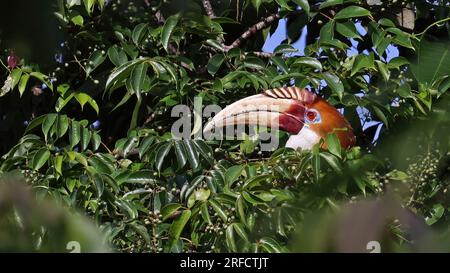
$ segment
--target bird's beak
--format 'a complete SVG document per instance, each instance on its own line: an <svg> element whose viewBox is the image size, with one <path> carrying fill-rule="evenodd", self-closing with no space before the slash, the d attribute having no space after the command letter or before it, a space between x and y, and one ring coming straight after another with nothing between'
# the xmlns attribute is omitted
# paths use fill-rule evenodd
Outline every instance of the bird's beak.
<svg viewBox="0 0 450 273"><path fill-rule="evenodd" d="M263 94L259 94L245 98L235 102L216 114L212 120L207 123L204 129L204 133L210 133L217 128L241 124L250 125L255 125L267 127L283 130L291 133L296 134L302 129L304 122L303 118L305 109L304 105L299 100L291 99L287 99L273 98Z"/></svg>

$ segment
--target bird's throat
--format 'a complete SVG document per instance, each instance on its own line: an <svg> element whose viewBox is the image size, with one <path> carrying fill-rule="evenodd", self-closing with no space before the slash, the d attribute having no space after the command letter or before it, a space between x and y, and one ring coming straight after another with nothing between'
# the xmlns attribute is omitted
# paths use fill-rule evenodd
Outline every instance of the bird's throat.
<svg viewBox="0 0 450 273"><path fill-rule="evenodd" d="M295 135L291 135L286 144L286 147L289 147L295 149L300 148L303 150L311 150L313 146L319 142L321 138L312 130L307 126L304 126L300 131L299 133Z"/></svg>

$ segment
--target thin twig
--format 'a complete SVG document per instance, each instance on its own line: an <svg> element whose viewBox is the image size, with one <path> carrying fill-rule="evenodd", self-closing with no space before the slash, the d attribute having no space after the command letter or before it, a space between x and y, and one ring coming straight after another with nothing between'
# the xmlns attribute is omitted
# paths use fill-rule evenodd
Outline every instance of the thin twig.
<svg viewBox="0 0 450 273"><path fill-rule="evenodd" d="M11 72L11 70L5 65L1 59L0 58L0 62L3 67L7 70L9 71L7 72Z"/></svg>
<svg viewBox="0 0 450 273"><path fill-rule="evenodd" d="M279 18L280 20L280 15L277 13L269 16L265 18L261 21L257 23L252 26L239 37L230 45L225 47L225 51L228 51L233 48L238 47L239 47L241 43L249 38L253 35L260 30L265 28L272 24L273 22L278 20Z"/></svg>
<svg viewBox="0 0 450 273"><path fill-rule="evenodd" d="M142 127L146 126L148 124L153 121L153 120L155 116L154 112L153 114L152 112L146 119L143 124Z"/></svg>
<svg viewBox="0 0 450 273"><path fill-rule="evenodd" d="M320 12L321 15L325 17L329 20L331 21L334 19L324 13L322 12Z"/></svg>
<svg viewBox="0 0 450 273"><path fill-rule="evenodd" d="M276 54L269 52L265 52L260 51L256 52L253 52L251 53L258 57L263 58L269 58L269 59L273 57Z"/></svg>
<svg viewBox="0 0 450 273"><path fill-rule="evenodd" d="M107 150L109 154L112 154L113 153L104 142L100 142L103 147Z"/></svg>
<svg viewBox="0 0 450 273"><path fill-rule="evenodd" d="M87 77L88 78L94 81L94 80L91 75L88 74L86 69L85 68L78 59L74 53L73 56L75 60L75 61L85 73L86 73Z"/></svg>

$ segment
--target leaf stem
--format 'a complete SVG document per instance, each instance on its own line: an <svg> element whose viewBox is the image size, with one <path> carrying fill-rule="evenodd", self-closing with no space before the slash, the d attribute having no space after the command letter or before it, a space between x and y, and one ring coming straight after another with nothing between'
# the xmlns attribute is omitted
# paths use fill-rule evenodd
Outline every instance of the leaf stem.
<svg viewBox="0 0 450 273"><path fill-rule="evenodd" d="M429 25L425 30L420 33L416 34L413 34L413 37L416 38L418 37L416 36L420 36L426 33L430 28L434 26L445 22L450 20L450 17L446 18L445 18L435 22ZM420 40L423 38L421 37L419 40Z"/></svg>

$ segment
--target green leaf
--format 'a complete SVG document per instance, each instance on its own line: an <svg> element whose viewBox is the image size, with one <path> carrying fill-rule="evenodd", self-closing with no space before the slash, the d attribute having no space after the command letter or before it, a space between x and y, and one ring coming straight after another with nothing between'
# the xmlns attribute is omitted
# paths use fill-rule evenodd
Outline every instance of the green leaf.
<svg viewBox="0 0 450 273"><path fill-rule="evenodd" d="M234 229L232 225L229 225L226 230L226 242L227 248L228 248L230 252L237 252L237 248L236 243L234 237Z"/></svg>
<svg viewBox="0 0 450 273"><path fill-rule="evenodd" d="M58 115L57 120L56 126L57 126L56 134L58 138L60 138L65 135L69 127L69 120L67 116L65 115Z"/></svg>
<svg viewBox="0 0 450 273"><path fill-rule="evenodd" d="M372 105L372 107L374 111L376 116L384 123L387 128L389 127L388 121L385 115L382 110L378 107L374 105Z"/></svg>
<svg viewBox="0 0 450 273"><path fill-rule="evenodd" d="M168 219L169 218L182 207L181 204L177 203L172 203L165 205L161 210L160 212L162 216L162 221L164 221Z"/></svg>
<svg viewBox="0 0 450 273"><path fill-rule="evenodd" d="M155 139L153 136L146 136L141 142L139 149L139 158L142 159L143 157L149 149L150 147L153 143Z"/></svg>
<svg viewBox="0 0 450 273"><path fill-rule="evenodd" d="M83 127L81 130L81 146L80 144L81 151L82 151L86 150L90 141L91 137L91 133L88 128Z"/></svg>
<svg viewBox="0 0 450 273"><path fill-rule="evenodd" d="M185 201L198 186L204 179L205 177L202 175L200 175L193 179L189 185L189 183L185 183L182 188L180 192L180 197L181 201Z"/></svg>
<svg viewBox="0 0 450 273"><path fill-rule="evenodd" d="M95 188L97 192L97 197L99 197L99 198L103 195L104 189L104 182L102 176L95 174L94 176Z"/></svg>
<svg viewBox="0 0 450 273"><path fill-rule="evenodd" d="M239 177L244 169L244 166L242 165L236 165L234 166L233 166L228 169L227 170L225 174L226 182L229 188Z"/></svg>
<svg viewBox="0 0 450 273"><path fill-rule="evenodd" d="M336 30L342 35L347 38L354 38L361 39L361 38L353 22L349 21L348 22L340 23L338 22L336 25Z"/></svg>
<svg viewBox="0 0 450 273"><path fill-rule="evenodd" d="M225 58L226 57L222 54L215 54L208 62L207 67L208 73L212 74L210 75L215 75L217 71L218 71Z"/></svg>
<svg viewBox="0 0 450 273"><path fill-rule="evenodd" d="M195 145L199 153L207 160L210 165L213 165L214 161L213 154L213 152L210 146L207 145L203 140L197 139L192 141Z"/></svg>
<svg viewBox="0 0 450 273"><path fill-rule="evenodd" d="M319 9L322 9L333 6L343 4L344 0L328 0L324 2L319 6Z"/></svg>
<svg viewBox="0 0 450 273"><path fill-rule="evenodd" d="M71 16L70 21L74 24L79 26L83 26L84 24L84 19L78 12L74 12Z"/></svg>
<svg viewBox="0 0 450 273"><path fill-rule="evenodd" d="M106 55L104 51L100 50L97 50L93 52L89 58L88 61L86 68L85 67L86 72L86 76L89 76L99 65L103 63L106 58Z"/></svg>
<svg viewBox="0 0 450 273"><path fill-rule="evenodd" d="M245 207L244 200L241 194L236 200L235 206L237 211L237 213L242 223L248 227L247 222L245 211Z"/></svg>
<svg viewBox="0 0 450 273"><path fill-rule="evenodd" d="M385 31L387 31L396 35L395 36L392 40L395 44L408 48L415 50L411 42L411 35L397 28L389 28Z"/></svg>
<svg viewBox="0 0 450 273"><path fill-rule="evenodd" d="M315 58L309 57L300 57L296 59L295 58L294 64L298 64L305 65L312 67L319 70L320 71L322 71L322 65L320 61Z"/></svg>
<svg viewBox="0 0 450 273"><path fill-rule="evenodd" d="M324 43L328 42L332 40L334 36L334 21L329 21L323 26L322 27L320 30L319 40L321 44Z"/></svg>
<svg viewBox="0 0 450 273"><path fill-rule="evenodd" d="M432 211L431 209L431 217L426 217L426 222L428 225L432 225L435 223L444 215L445 209L442 204L435 204L433 207Z"/></svg>
<svg viewBox="0 0 450 273"><path fill-rule="evenodd" d="M218 202L214 200L208 200L208 202L211 206L213 209L222 220L223 222L227 222L228 216L227 218L227 214L224 211L220 206Z"/></svg>
<svg viewBox="0 0 450 273"><path fill-rule="evenodd" d="M343 84L339 78L338 76L331 72L326 72L322 74L322 75L324 79L333 92L337 94L339 98L342 98L344 90L344 88Z"/></svg>
<svg viewBox="0 0 450 273"><path fill-rule="evenodd" d="M124 143L123 150L123 157L126 158L131 151L138 146L139 141L138 137L131 137Z"/></svg>
<svg viewBox="0 0 450 273"><path fill-rule="evenodd" d="M179 239L182 232L185 226L189 220L191 216L191 211L189 210L184 210L181 214L177 219L173 221L172 225L170 227L168 234L169 238L168 243L168 250L172 249L175 245Z"/></svg>
<svg viewBox="0 0 450 273"><path fill-rule="evenodd" d="M114 204L120 208L126 215L128 219L136 219L138 215L138 212L136 208L126 200L116 199L114 202Z"/></svg>
<svg viewBox="0 0 450 273"><path fill-rule="evenodd" d="M165 69L164 73L168 73L172 78L175 84L178 85L178 80L177 73L174 67L170 64L169 63L158 59L158 61L157 63ZM152 63L151 61L150 63Z"/></svg>
<svg viewBox="0 0 450 273"><path fill-rule="evenodd" d="M19 68L17 68L13 70L10 75L12 79L11 88L12 90L16 86L20 79L22 74L22 70Z"/></svg>
<svg viewBox="0 0 450 273"><path fill-rule="evenodd" d="M233 223L232 225L237 234L243 239L241 240L243 240L248 243L249 241L249 239L244 227L243 226L242 224L238 223Z"/></svg>
<svg viewBox="0 0 450 273"><path fill-rule="evenodd" d="M178 164L178 168L180 169L186 165L187 161L186 153L187 153L182 142L183 141L175 141L174 144L174 148L177 159Z"/></svg>
<svg viewBox="0 0 450 273"><path fill-rule="evenodd" d="M109 174L110 174L114 172L114 167L112 163L105 160L99 156L98 155L94 155L88 159L89 164L96 169L94 170L98 172L100 173Z"/></svg>
<svg viewBox="0 0 450 273"><path fill-rule="evenodd" d="M116 193L120 191L120 190L115 180L108 174L102 174L103 180L104 181L113 189Z"/></svg>
<svg viewBox="0 0 450 273"><path fill-rule="evenodd" d="M28 75L30 74L23 74L21 78L19 83L18 88L20 94L20 98L22 96L26 88L27 83L30 76Z"/></svg>
<svg viewBox="0 0 450 273"><path fill-rule="evenodd" d="M356 56L354 61L353 66L351 70L351 76L355 75L358 72L363 69L367 69L375 67L374 66L374 55L370 54L369 56L360 54Z"/></svg>
<svg viewBox="0 0 450 273"><path fill-rule="evenodd" d="M57 173L57 174L61 175L62 173L62 166L64 157L63 155L59 155L55 157L55 169Z"/></svg>
<svg viewBox="0 0 450 273"><path fill-rule="evenodd" d="M49 89L53 91L53 84L49 81L48 80L48 76L45 75L40 72L35 71L31 73L30 72L30 77L31 76L39 80L47 85Z"/></svg>
<svg viewBox="0 0 450 273"><path fill-rule="evenodd" d="M259 13L259 9L261 5L262 1L263 0L251 0L253 5L255 8L257 12L258 13Z"/></svg>
<svg viewBox="0 0 450 273"><path fill-rule="evenodd" d="M406 98L410 97L411 95L411 87L408 83L404 83L398 87L396 91L401 97Z"/></svg>
<svg viewBox="0 0 450 273"><path fill-rule="evenodd" d="M140 96L141 95L139 95L136 103L133 110L132 117L130 123L130 125L128 131L129 132L136 128L137 126L138 118L141 106L142 100Z"/></svg>
<svg viewBox="0 0 450 273"><path fill-rule="evenodd" d="M339 139L335 133L331 133L327 135L325 140L327 145L327 149L333 154L340 158L341 158L342 150L341 145Z"/></svg>
<svg viewBox="0 0 450 273"><path fill-rule="evenodd" d="M431 86L435 81L441 77L446 75L450 75L450 42L432 42L428 41L424 38L422 38L419 44L417 51L417 55L415 59L410 66L413 73L416 79L420 82L429 86Z"/></svg>
<svg viewBox="0 0 450 273"><path fill-rule="evenodd" d="M407 59L401 56L397 56L399 57L392 58L387 65L390 69L394 68L398 69L400 67L404 65L406 65L410 63Z"/></svg>
<svg viewBox="0 0 450 273"><path fill-rule="evenodd" d="M395 27L395 24L389 19L385 18L381 18L378 22L380 25L390 27Z"/></svg>
<svg viewBox="0 0 450 273"><path fill-rule="evenodd" d="M398 170L394 170L385 175L390 179L396 180L403 181L409 178L408 174L407 174L404 172Z"/></svg>
<svg viewBox="0 0 450 273"><path fill-rule="evenodd" d="M163 163L165 158L169 152L172 146L172 143L170 142L166 143L164 143L164 144L160 146L156 153L155 164L156 169L159 171L161 170Z"/></svg>
<svg viewBox="0 0 450 273"><path fill-rule="evenodd" d="M73 120L71 123L70 131L69 132L69 140L71 149L72 149L80 142L81 136L81 129L80 125L78 121Z"/></svg>
<svg viewBox="0 0 450 273"><path fill-rule="evenodd" d="M385 81L387 82L388 81L390 76L390 72L386 64L380 61L376 60L375 62L378 68L378 69L384 80Z"/></svg>
<svg viewBox="0 0 450 273"><path fill-rule="evenodd" d="M177 15L173 15L167 18L166 22L165 22L161 32L161 41L163 46L166 51L168 51L168 47L170 39L171 36L175 28L178 23L180 16L179 14L175 14Z"/></svg>
<svg viewBox="0 0 450 273"><path fill-rule="evenodd" d="M36 171L40 169L48 160L50 156L50 151L46 148L41 148L35 153L31 161L31 168Z"/></svg>
<svg viewBox="0 0 450 273"><path fill-rule="evenodd" d="M95 110L98 115L99 113L99 109L98 105L94 99L89 95L85 93L81 92L74 93L74 95L75 98L79 103L83 111L84 107L84 105L87 103Z"/></svg>
<svg viewBox="0 0 450 273"><path fill-rule="evenodd" d="M69 94L66 98L60 97L58 99L55 106L55 110L58 112L62 112L60 111L66 106L69 101L71 101L74 96L74 93Z"/></svg>
<svg viewBox="0 0 450 273"><path fill-rule="evenodd" d="M131 92L137 95L138 100L141 100L141 96L142 88L144 85L145 78L147 74L148 64L146 63L140 63L134 67L131 73L131 77L129 78L130 82Z"/></svg>
<svg viewBox="0 0 450 273"><path fill-rule="evenodd" d="M147 34L148 28L147 24L146 23L143 23L136 25L132 33L132 40L138 47L145 36Z"/></svg>
<svg viewBox="0 0 450 273"><path fill-rule="evenodd" d="M101 136L97 133L93 133L92 135L91 142L92 146L92 150L94 151L98 150L99 147L101 143Z"/></svg>
<svg viewBox="0 0 450 273"><path fill-rule="evenodd" d="M42 124L42 131L44 135L45 140L47 141L48 135L48 134L50 130L54 124L56 120L57 116L57 114L52 114L54 113L46 115L44 122Z"/></svg>
<svg viewBox="0 0 450 273"><path fill-rule="evenodd" d="M265 174L261 174L263 175L259 175L252 177L245 181L243 188L250 189L251 189L254 187L260 186L261 184L261 182L263 182L271 178L271 175Z"/></svg>
<svg viewBox="0 0 450 273"><path fill-rule="evenodd" d="M362 17L371 15L370 11L367 10L367 9L357 6L350 6L341 10L335 15L334 19L338 20L340 19L344 19L358 17Z"/></svg>
<svg viewBox="0 0 450 273"><path fill-rule="evenodd" d="M338 173L342 173L342 165L337 157L329 153L325 152L321 152L320 155L320 157L324 158L327 163Z"/></svg>
<svg viewBox="0 0 450 273"><path fill-rule="evenodd" d="M101 11L103 11L105 4L105 0L97 0L97 2L99 6Z"/></svg>
<svg viewBox="0 0 450 273"><path fill-rule="evenodd" d="M212 223L208 209L207 202L203 202L201 205L201 214L204 221L210 224Z"/></svg>
<svg viewBox="0 0 450 273"><path fill-rule="evenodd" d="M311 156L312 162L312 166L314 174L314 178L316 182L318 182L320 178L320 168L321 170L320 161L320 157L319 144L318 146L317 144L313 146L312 153L312 158Z"/></svg>
<svg viewBox="0 0 450 273"><path fill-rule="evenodd" d="M193 144L190 140L185 139L183 140L182 141L184 146L187 153L186 155L192 169L196 169L198 167L199 163L199 156Z"/></svg>
<svg viewBox="0 0 450 273"><path fill-rule="evenodd" d="M66 83L64 84L62 84L58 85L57 90L58 94L59 92L61 96L64 96L69 89L70 89L70 85Z"/></svg>
<svg viewBox="0 0 450 273"><path fill-rule="evenodd" d="M29 132L40 125L44 122L47 116L48 115L42 115L38 117L33 119L29 124L27 127L27 130L26 128L25 133L27 133Z"/></svg>
<svg viewBox="0 0 450 273"><path fill-rule="evenodd" d="M118 45L112 45L108 50L108 56L112 63L116 66L120 66L128 61L128 58L126 54L122 48L117 46Z"/></svg>
<svg viewBox="0 0 450 273"><path fill-rule="evenodd" d="M138 222L133 222L129 224L136 232L137 233L145 240L146 244L151 244L151 239L148 231L146 227L137 223Z"/></svg>
<svg viewBox="0 0 450 273"><path fill-rule="evenodd" d="M271 59L271 61L285 73L288 73L289 69L286 64L286 63L283 59L278 56L273 56Z"/></svg>
<svg viewBox="0 0 450 273"><path fill-rule="evenodd" d="M135 65L137 65L143 62L149 61L151 59L147 58L141 58L139 59L135 59L125 63L113 70L113 71L109 76L106 82L105 90L107 90L111 88L115 83L123 81L124 79L128 77Z"/></svg>
<svg viewBox="0 0 450 273"><path fill-rule="evenodd" d="M85 9L90 16L93 10L93 7L95 3L95 0L83 0L83 4L84 2Z"/></svg>
<svg viewBox="0 0 450 273"><path fill-rule="evenodd" d="M123 183L130 184L140 184L144 185L149 184L154 184L157 182L153 175L153 172L148 170L138 170L140 171L135 171L130 174L121 184Z"/></svg>
<svg viewBox="0 0 450 273"><path fill-rule="evenodd" d="M252 194L248 192L245 191L241 192L242 197L248 202L254 205L263 204L264 204L264 201L258 197L253 194Z"/></svg>
<svg viewBox="0 0 450 273"><path fill-rule="evenodd" d="M274 49L274 53L276 54L280 54L291 53L298 52L298 49L294 48L292 45L288 44L280 44Z"/></svg>
<svg viewBox="0 0 450 273"><path fill-rule="evenodd" d="M259 58L257 57L246 57L243 63L243 66L254 70L261 70L265 68L266 63Z"/></svg>
<svg viewBox="0 0 450 273"><path fill-rule="evenodd" d="M259 245L268 252L271 253L279 253L286 252L286 251L275 239L268 237L264 237L259 240Z"/></svg>
<svg viewBox="0 0 450 273"><path fill-rule="evenodd" d="M361 191L365 197L366 195L366 182L359 176L355 176L354 179L357 186Z"/></svg>

